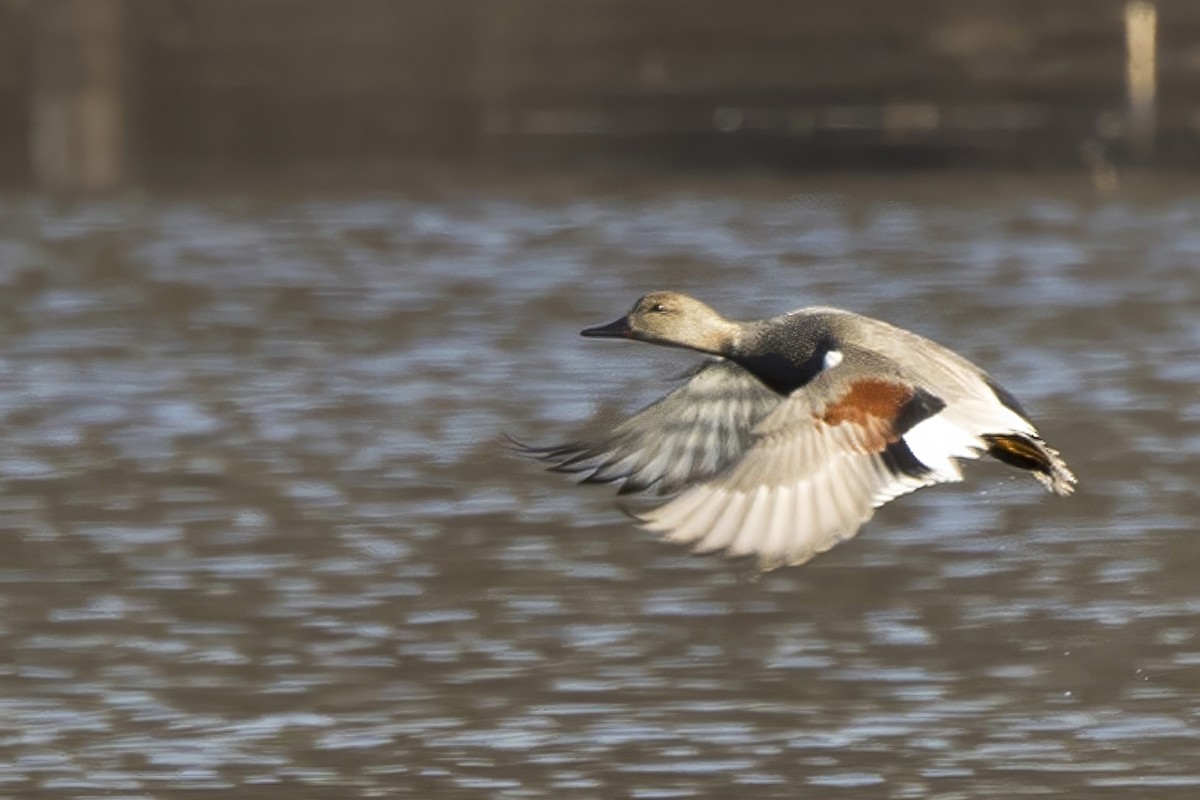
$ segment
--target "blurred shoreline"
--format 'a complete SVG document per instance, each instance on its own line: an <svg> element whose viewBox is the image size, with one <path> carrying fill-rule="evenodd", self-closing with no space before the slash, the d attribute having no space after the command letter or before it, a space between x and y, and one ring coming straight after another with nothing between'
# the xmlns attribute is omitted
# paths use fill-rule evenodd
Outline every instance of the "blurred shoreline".
<svg viewBox="0 0 1200 800"><path fill-rule="evenodd" d="M1132 164L1195 169L1200 156L1200 4L1179 0L1060 0L1054 3L845 0L837 4L767 0L672 0L564 2L553 0L364 0L348 5L315 0L173 0L0 0L0 185L81 188L184 182L209 171L247 174L343 172L364 177L402 165L444 164L513 170L625 168L679 170L771 169L786 172L913 169L1085 169L1100 175Z"/></svg>

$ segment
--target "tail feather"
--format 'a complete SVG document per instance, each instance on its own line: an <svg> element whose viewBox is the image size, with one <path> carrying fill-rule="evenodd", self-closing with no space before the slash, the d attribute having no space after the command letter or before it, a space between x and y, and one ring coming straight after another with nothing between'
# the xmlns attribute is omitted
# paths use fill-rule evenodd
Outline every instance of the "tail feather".
<svg viewBox="0 0 1200 800"><path fill-rule="evenodd" d="M1076 478L1058 452L1035 436L1018 433L1003 434L986 434L982 437L988 445L988 454L1004 463L1030 471L1048 490L1060 495L1068 495L1073 492Z"/></svg>

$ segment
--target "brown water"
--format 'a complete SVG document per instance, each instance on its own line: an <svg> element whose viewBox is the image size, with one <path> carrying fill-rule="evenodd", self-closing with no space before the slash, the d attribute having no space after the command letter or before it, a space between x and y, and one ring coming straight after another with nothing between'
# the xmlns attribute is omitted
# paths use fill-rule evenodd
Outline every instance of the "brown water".
<svg viewBox="0 0 1200 800"><path fill-rule="evenodd" d="M749 797L1200 797L1200 393L1200 191L1150 180L1103 199L1077 179L997 180L976 176L806 181L679 181L632 187L567 181L508 186L459 184L411 196L276 198L232 194L146 198L67 206L23 196L0 198L0 720L0 795L30 797L626 798ZM1059 500L1005 467L971 464L966 484L923 491L885 507L857 538L806 566L754 578L749 564L691 556L629 526L603 490L577 486L505 456L494 439L502 431L553 442L605 400L630 408L655 397L690 357L646 346L579 339L577 329L618 316L645 289L690 290L732 315L761 316L812 303L836 304L889 319L949 343L987 367L1023 400L1081 477L1078 495Z"/></svg>

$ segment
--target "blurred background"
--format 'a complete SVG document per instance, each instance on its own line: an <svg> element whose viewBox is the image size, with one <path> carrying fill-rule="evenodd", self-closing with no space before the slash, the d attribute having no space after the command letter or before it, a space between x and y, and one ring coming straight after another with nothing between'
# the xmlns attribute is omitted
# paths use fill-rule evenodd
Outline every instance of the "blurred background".
<svg viewBox="0 0 1200 800"><path fill-rule="evenodd" d="M15 183L96 187L226 174L334 171L342 180L413 162L541 167L636 163L644 166L816 168L927 166L1095 167L1109 161L1191 166L1200 161L1200 6L1188 0L1131 3L1124 0L845 2L630 0L360 0L348 5L318 0L1 0L0 5L0 175Z"/></svg>
<svg viewBox="0 0 1200 800"><path fill-rule="evenodd" d="M634 798L1194 798L1200 790L1200 497L1200 184L1200 2L654 0L0 0L0 796L50 798ZM745 562L695 557L633 527L602 487L579 487L504 453L500 433L548 444L571 436L595 410L631 410L658 397L693 360L683 351L579 338L580 328L616 318L643 292L682 289L741 319L825 303L884 318L946 343L983 366L1020 399L1081 479L1077 496L1057 499L1003 465L970 463L965 483L924 490L885 506L857 537L803 567L759 575Z"/></svg>

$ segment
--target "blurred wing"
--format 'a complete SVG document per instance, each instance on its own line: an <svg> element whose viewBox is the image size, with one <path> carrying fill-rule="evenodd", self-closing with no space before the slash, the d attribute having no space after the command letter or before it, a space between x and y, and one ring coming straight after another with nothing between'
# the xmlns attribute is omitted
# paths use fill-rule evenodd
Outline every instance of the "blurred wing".
<svg viewBox="0 0 1200 800"><path fill-rule="evenodd" d="M876 508L895 497L937 482L958 479L957 472L933 471L915 457L902 435L940 412L943 406L939 399L898 379L870 377L844 378L836 368L825 372L786 400L754 429L754 444L728 473L706 482L640 517L646 528L666 534L668 540L692 544L698 552L725 551L732 555L756 554L763 569L804 562L853 536Z"/></svg>
<svg viewBox="0 0 1200 800"><path fill-rule="evenodd" d="M658 495L670 494L718 475L740 459L751 445L753 428L783 400L742 368L724 359L712 359L701 363L679 387L614 427L611 431L594 439L543 448L514 443L521 452L551 464L554 471L583 474L582 482L623 483L619 493L648 491Z"/></svg>

